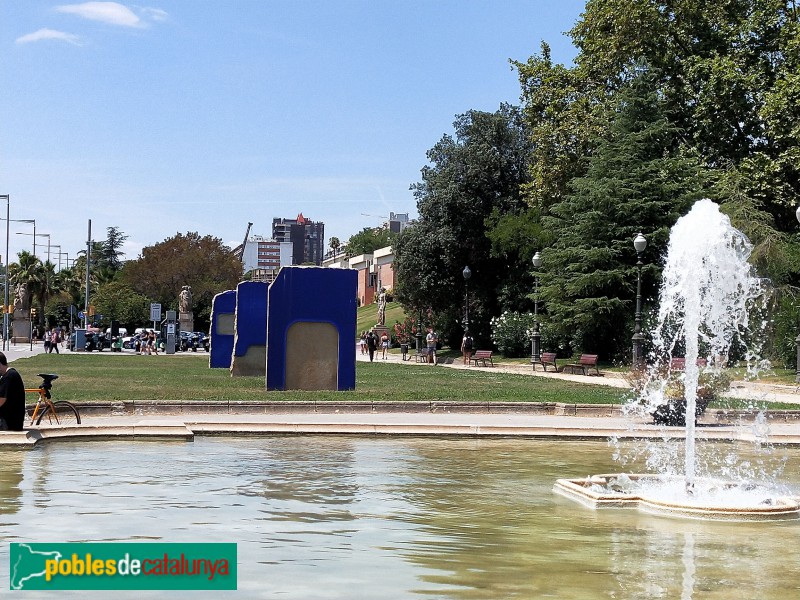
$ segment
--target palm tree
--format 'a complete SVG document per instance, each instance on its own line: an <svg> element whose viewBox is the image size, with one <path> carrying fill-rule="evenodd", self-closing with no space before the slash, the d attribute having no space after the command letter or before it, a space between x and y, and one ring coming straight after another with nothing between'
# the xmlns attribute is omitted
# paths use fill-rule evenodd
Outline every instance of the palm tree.
<svg viewBox="0 0 800 600"><path fill-rule="evenodd" d="M21 251L18 255L18 262L9 265L9 280L12 286L16 287L21 284L25 284L27 292L26 305L30 306L32 300L40 298L41 289L45 284L46 273L40 260L28 251Z"/></svg>
<svg viewBox="0 0 800 600"><path fill-rule="evenodd" d="M329 243L330 248L333 252L333 257L335 261L337 252L341 246L341 242L340 242L339 238L334 236L330 238Z"/></svg>

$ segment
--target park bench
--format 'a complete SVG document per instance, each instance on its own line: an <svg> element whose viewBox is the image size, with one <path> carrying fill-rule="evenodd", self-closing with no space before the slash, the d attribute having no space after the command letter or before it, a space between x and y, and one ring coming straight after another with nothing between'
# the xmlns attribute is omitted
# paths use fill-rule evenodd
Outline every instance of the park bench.
<svg viewBox="0 0 800 600"><path fill-rule="evenodd" d="M493 366L492 356L493 352L488 350L478 350L471 356L470 360L477 368L479 360L485 368L487 365L486 361L488 360L490 365Z"/></svg>
<svg viewBox="0 0 800 600"><path fill-rule="evenodd" d="M673 357L670 361L670 371L681 371L685 370L685 357ZM697 366L703 368L707 366L707 360L704 358L698 358L696 361Z"/></svg>
<svg viewBox="0 0 800 600"><path fill-rule="evenodd" d="M539 360L531 360L534 371L536 364L541 364L545 373L547 370L547 366L549 365L553 366L554 369L557 373L558 369L556 362L556 352L545 352L540 354Z"/></svg>
<svg viewBox="0 0 800 600"><path fill-rule="evenodd" d="M581 354L577 363L564 365L562 368L562 372L566 369L572 370L573 372L580 369L584 375L588 375L590 369L594 368L598 376L601 375L597 366L598 355L588 354Z"/></svg>

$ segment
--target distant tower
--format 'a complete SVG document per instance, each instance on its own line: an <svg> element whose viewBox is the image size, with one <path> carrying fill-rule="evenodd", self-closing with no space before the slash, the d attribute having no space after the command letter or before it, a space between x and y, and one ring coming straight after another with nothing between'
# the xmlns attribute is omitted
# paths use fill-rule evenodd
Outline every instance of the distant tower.
<svg viewBox="0 0 800 600"><path fill-rule="evenodd" d="M323 259L324 233L324 223L310 221L300 213L296 219L274 218L272 226L272 238L279 242L290 242L292 246L292 265L309 264L320 265Z"/></svg>

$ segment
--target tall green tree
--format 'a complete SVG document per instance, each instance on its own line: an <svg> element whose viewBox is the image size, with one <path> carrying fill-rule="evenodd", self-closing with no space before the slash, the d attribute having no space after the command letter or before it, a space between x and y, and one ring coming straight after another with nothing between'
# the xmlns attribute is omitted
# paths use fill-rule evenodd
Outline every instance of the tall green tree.
<svg viewBox="0 0 800 600"><path fill-rule="evenodd" d="M212 299L215 294L235 287L242 277L242 263L231 249L224 245L221 239L209 235L201 236L195 231L184 234L178 234L152 246L145 247L138 259L126 261L122 271L122 281L151 302L159 302L165 307L178 308L178 297L183 285L191 285L193 298L193 311L197 322L204 325L209 321Z"/></svg>
<svg viewBox="0 0 800 600"><path fill-rule="evenodd" d="M395 269L398 279L395 295L408 310L430 310L445 339L452 345L460 339L465 300L466 283L461 273L466 265L473 272L469 282L471 327L485 343L489 342L489 318L498 312L498 291L507 277L520 277L520 271L502 257L492 253L492 242L487 236L487 221L491 216L524 210L522 185L528 181L530 144L521 113L516 107L502 105L496 113L470 111L456 118L454 135L445 135L427 154L430 164L422 168L422 180L413 186L419 217L415 224L402 232L395 245Z"/></svg>
<svg viewBox="0 0 800 600"><path fill-rule="evenodd" d="M542 276L542 296L547 307L548 325L560 334L564 344L571 348L615 358L626 358L631 335L636 278L636 255L631 242L639 231L649 239L645 293L652 297L658 258L666 247L669 229L676 219L704 194L703 171L697 159L681 145L682 132L670 123L652 84L658 73L640 66L640 73L617 95L617 107L609 115L610 128L603 137L592 141L597 150L588 160L586 175L570 181L571 193L562 201L554 204L543 222L553 235L553 246L542 251L547 261Z"/></svg>
<svg viewBox="0 0 800 600"><path fill-rule="evenodd" d="M347 256L350 257L371 253L378 249L386 247L391 245L397 234L391 231L387 228L379 227L376 228L366 227L349 238L346 247ZM331 248L334 239L338 242L337 238L331 238Z"/></svg>
<svg viewBox="0 0 800 600"><path fill-rule="evenodd" d="M92 297L92 301L97 314L103 314L106 322L117 320L131 332L136 327L148 322L149 316L149 302L146 297L136 292L130 285L117 281L101 284Z"/></svg>

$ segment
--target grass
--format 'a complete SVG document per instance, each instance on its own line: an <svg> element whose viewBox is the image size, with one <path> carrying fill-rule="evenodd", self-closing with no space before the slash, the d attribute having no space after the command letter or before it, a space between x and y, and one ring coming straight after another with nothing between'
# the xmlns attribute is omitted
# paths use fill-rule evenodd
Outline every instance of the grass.
<svg viewBox="0 0 800 600"><path fill-rule="evenodd" d="M362 331L369 330L377 324L377 319L378 315L377 310L377 303L359 307L357 308L356 336L359 336ZM402 322L405 318L405 313L401 305L397 302L387 302L385 321L387 327L392 328L396 321Z"/></svg>
<svg viewBox="0 0 800 600"><path fill-rule="evenodd" d="M297 401L383 401L392 402L415 401L458 401L462 402L517 401L618 404L627 398L625 390L598 385L585 384L504 373L410 364L357 363L356 390L344 392L266 392L264 377L230 377L227 369L209 369L208 354L163 356L141 356L109 354L41 355L16 361L12 364L21 374L27 387L36 387L40 381L36 373L59 373L59 378L54 384L54 398L78 402L89 401L134 401L151 400L196 401L222 400Z"/></svg>

